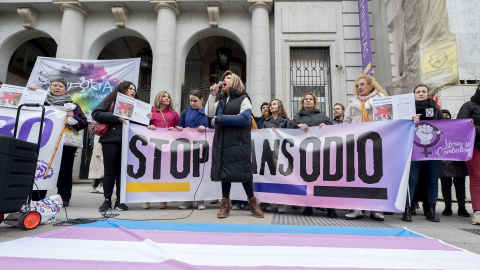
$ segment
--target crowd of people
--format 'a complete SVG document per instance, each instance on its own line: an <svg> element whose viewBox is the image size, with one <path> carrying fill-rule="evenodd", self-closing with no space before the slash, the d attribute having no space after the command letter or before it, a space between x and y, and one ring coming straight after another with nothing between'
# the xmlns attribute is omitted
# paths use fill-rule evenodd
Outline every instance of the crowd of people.
<svg viewBox="0 0 480 270"><path fill-rule="evenodd" d="M327 125L373 122L372 99L388 96L372 75L361 75L355 81L354 95L347 106L337 102L333 107L333 119L329 119L319 108L316 95L312 93L305 93L300 102L298 114L289 117L281 100L275 98L261 105L261 116L254 119L252 113L252 103L244 84L238 76L230 71L226 71L222 76L223 85L216 84L212 85L205 106L202 92L198 90L190 91L190 107L179 114L175 111L171 95L165 90L156 95L152 109L148 116L151 120L148 128L154 130L161 128L171 129L196 128L200 133L209 128L215 129L212 150L211 180L221 183L222 196L217 218L226 218L230 213L230 209L239 209L241 204L250 210L254 217L263 218L264 214L254 193L251 154L251 129L260 128L278 129L283 128L308 130L314 128L320 129ZM476 135L472 160L466 162L440 161L412 161L410 165L409 182L409 191L406 198L406 206L401 220L412 223L412 216L416 214L416 201L423 201L424 214L427 220L435 222L441 221L436 214L436 206L438 195L438 182L440 177L445 208L441 215L452 216L452 182L455 187L459 216L470 217L465 205L465 177L469 175L473 213L472 224L480 224L480 82L473 97L460 108L457 118L470 118L475 127ZM93 176L95 180L102 179L103 189L98 191L99 181L92 182L92 192L103 193L105 200L98 210L102 212L112 209L112 198L114 186L116 185L116 201L113 207L118 210L128 210L127 206L120 202L121 162L122 126L126 120L113 114L111 104L116 101L117 92L136 98L136 86L131 82L123 81L93 110L92 118L99 123L110 123L108 134L95 140L96 144L100 144L93 158L103 161L103 167L94 170L103 170L100 174ZM451 119L450 112L438 109L437 104L428 95L427 85L418 85L413 89L417 115L411 119L416 123L420 120L430 120ZM75 149L65 148L57 187L66 207L71 197L71 169ZM62 105L69 102L74 103L66 93L64 79L58 78L51 81L50 93L47 99L46 105ZM75 111L69 111L67 115L77 120L73 125L78 131L86 127L86 119L77 103ZM247 201L230 201L231 183L242 183ZM363 218L365 209L354 209L345 215L345 219L354 219ZM268 204L265 211L287 212L287 204ZM205 209L205 203L201 201L189 201L181 204L179 209L189 209L196 203L198 209ZM370 210L370 218L379 221L384 221L384 213ZM336 209L326 209L328 218L337 218ZM313 214L313 207L305 207L302 214L308 216ZM144 202L141 208L150 209L150 202ZM417 191L418 183L422 183L427 187ZM161 202L159 208L167 208L167 202Z"/></svg>

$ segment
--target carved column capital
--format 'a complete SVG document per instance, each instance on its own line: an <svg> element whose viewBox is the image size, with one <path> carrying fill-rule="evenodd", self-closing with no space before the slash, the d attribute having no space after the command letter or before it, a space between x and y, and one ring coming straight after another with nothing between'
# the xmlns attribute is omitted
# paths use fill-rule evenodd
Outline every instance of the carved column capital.
<svg viewBox="0 0 480 270"><path fill-rule="evenodd" d="M64 10L64 9L68 8L76 10L80 12L86 16L88 16L89 12L87 8L81 3L77 0L53 0L53 4L57 5L63 12Z"/></svg>
<svg viewBox="0 0 480 270"><path fill-rule="evenodd" d="M178 17L180 14L180 8L176 0L150 0L150 2L153 6L154 5L155 10L158 14L158 10L162 8L168 8L174 11Z"/></svg>
<svg viewBox="0 0 480 270"><path fill-rule="evenodd" d="M269 14L272 10L273 6L273 0L247 0L248 8L250 15L255 7L265 7L268 11Z"/></svg>
<svg viewBox="0 0 480 270"><path fill-rule="evenodd" d="M111 8L116 24L116 26L119 28L125 28L126 26L127 19L128 15L128 11L127 7L123 4L113 4L112 3Z"/></svg>
<svg viewBox="0 0 480 270"><path fill-rule="evenodd" d="M17 8L17 12L24 22L23 26L24 28L33 29L35 28L36 23L39 12L36 10L31 6L29 5L18 5Z"/></svg>
<svg viewBox="0 0 480 270"><path fill-rule="evenodd" d="M208 3L207 4L207 10L209 17L209 23L211 27L218 27L219 20L220 14L220 4L216 2L210 2Z"/></svg>

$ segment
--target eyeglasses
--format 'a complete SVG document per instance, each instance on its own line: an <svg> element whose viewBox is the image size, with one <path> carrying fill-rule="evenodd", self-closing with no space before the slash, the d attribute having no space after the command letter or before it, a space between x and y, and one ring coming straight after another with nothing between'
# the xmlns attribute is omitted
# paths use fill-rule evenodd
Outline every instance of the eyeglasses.
<svg viewBox="0 0 480 270"><path fill-rule="evenodd" d="M354 87L359 88L359 86L365 86L365 83L362 83L358 84Z"/></svg>

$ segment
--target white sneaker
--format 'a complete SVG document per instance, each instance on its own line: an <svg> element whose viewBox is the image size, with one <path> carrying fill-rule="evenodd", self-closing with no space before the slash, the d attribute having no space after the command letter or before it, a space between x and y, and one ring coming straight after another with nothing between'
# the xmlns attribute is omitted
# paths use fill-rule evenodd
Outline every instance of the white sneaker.
<svg viewBox="0 0 480 270"><path fill-rule="evenodd" d="M206 208L205 203L204 205L204 201L199 201L198 200L197 205L198 210L205 210Z"/></svg>
<svg viewBox="0 0 480 270"><path fill-rule="evenodd" d="M95 187L92 187L90 191L90 193L96 193L97 191Z"/></svg>
<svg viewBox="0 0 480 270"><path fill-rule="evenodd" d="M167 207L167 202L160 202L159 209L166 209Z"/></svg>
<svg viewBox="0 0 480 270"><path fill-rule="evenodd" d="M287 211L287 205L283 204L279 204L278 207L278 213L286 213Z"/></svg>
<svg viewBox="0 0 480 270"><path fill-rule="evenodd" d="M472 224L475 225L480 225L480 211L475 211L472 218Z"/></svg>
<svg viewBox="0 0 480 270"><path fill-rule="evenodd" d="M150 207L150 203L149 202L146 202L142 203L142 208L145 209L149 209Z"/></svg>
<svg viewBox="0 0 480 270"><path fill-rule="evenodd" d="M99 186L96 188L96 192L102 194L104 193L104 189L103 186Z"/></svg>
<svg viewBox="0 0 480 270"><path fill-rule="evenodd" d="M233 204L231 209L234 210L239 210L240 208L240 204L238 203L234 203L236 204Z"/></svg>
<svg viewBox="0 0 480 270"><path fill-rule="evenodd" d="M276 212L278 209L277 204L271 204L264 210L271 212Z"/></svg>
<svg viewBox="0 0 480 270"><path fill-rule="evenodd" d="M183 210L191 208L193 206L192 202L186 201L188 202L185 202L179 206L179 209L183 209Z"/></svg>
<svg viewBox="0 0 480 270"><path fill-rule="evenodd" d="M363 218L363 215L362 210L354 210L354 211L345 215L345 218L348 220L359 219Z"/></svg>
<svg viewBox="0 0 480 270"><path fill-rule="evenodd" d="M371 211L370 214L370 218L378 221L384 221L384 216L378 212L376 211Z"/></svg>

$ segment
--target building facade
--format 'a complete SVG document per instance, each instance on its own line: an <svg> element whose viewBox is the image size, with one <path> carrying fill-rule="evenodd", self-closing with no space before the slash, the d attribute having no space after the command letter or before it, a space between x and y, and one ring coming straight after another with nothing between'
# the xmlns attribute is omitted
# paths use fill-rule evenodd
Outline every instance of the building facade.
<svg viewBox="0 0 480 270"><path fill-rule="evenodd" d="M260 115L260 104L274 98L282 99L290 117L296 115L299 101L305 92L312 92L316 94L322 111L331 116L332 107L337 101L346 104L353 93L355 80L362 72L358 8L358 0L220 0L214 1L180 0L116 0L38 0L34 1L2 0L0 4L0 81L16 85L25 85L38 55L70 59L115 59L137 57L142 58L139 85L142 100L149 102L161 91L165 90L171 93L177 112L188 105L188 89L199 88L208 93L209 85L219 81L221 73L228 67L242 78L252 99L254 115ZM404 13L408 0L365 0L368 4L374 76L382 86L387 86L402 76L409 44L403 34L405 27ZM459 83L449 84L438 93L441 105L456 115L460 106L475 92L474 82L480 77L480 44L478 23L474 24L480 0L445 0L450 14L443 20L450 20L458 42Z"/></svg>

